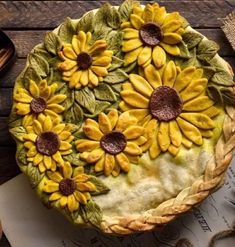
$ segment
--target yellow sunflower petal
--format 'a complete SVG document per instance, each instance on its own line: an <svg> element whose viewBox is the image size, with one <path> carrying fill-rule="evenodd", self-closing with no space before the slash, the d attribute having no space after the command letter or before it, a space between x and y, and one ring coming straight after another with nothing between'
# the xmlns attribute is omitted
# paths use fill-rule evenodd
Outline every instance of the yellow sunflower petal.
<svg viewBox="0 0 235 247"><path fill-rule="evenodd" d="M142 10L141 6L137 5L134 5L133 8L133 14L135 14L141 17L143 12L143 8Z"/></svg>
<svg viewBox="0 0 235 247"><path fill-rule="evenodd" d="M154 47L153 50L152 56L154 64L156 67L157 68L161 68L166 62L166 54L164 50L164 49L157 45L157 46Z"/></svg>
<svg viewBox="0 0 235 247"><path fill-rule="evenodd" d="M79 183L77 184L77 188L78 190L83 192L84 191L91 192L96 190L96 186L92 183L91 182L88 182L84 183Z"/></svg>
<svg viewBox="0 0 235 247"><path fill-rule="evenodd" d="M104 154L104 150L100 148L98 148L96 149L92 151L91 151L86 160L88 163L94 163L98 161L102 156Z"/></svg>
<svg viewBox="0 0 235 247"><path fill-rule="evenodd" d="M174 156L176 156L178 153L180 149L180 148L173 145L170 145L168 149L168 152L172 154Z"/></svg>
<svg viewBox="0 0 235 247"><path fill-rule="evenodd" d="M90 47L89 51L90 55L95 56L102 53L103 52L104 52L107 47L107 44L105 40L98 40Z"/></svg>
<svg viewBox="0 0 235 247"><path fill-rule="evenodd" d="M62 158L60 153L58 152L57 152L52 156L53 158L58 164L63 165L64 163L63 159Z"/></svg>
<svg viewBox="0 0 235 247"><path fill-rule="evenodd" d="M163 23L165 19L167 14L166 11L165 7L160 7L162 8L155 8L154 13L154 22L155 22L161 26Z"/></svg>
<svg viewBox="0 0 235 247"><path fill-rule="evenodd" d="M138 65L142 66L143 65L151 58L152 54L152 48L147 46L145 46L139 54L138 57Z"/></svg>
<svg viewBox="0 0 235 247"><path fill-rule="evenodd" d="M209 97L205 96L200 96L202 97L198 97L189 101L183 105L183 110L188 111L194 111L199 112L197 111L202 111L212 106L214 103Z"/></svg>
<svg viewBox="0 0 235 247"><path fill-rule="evenodd" d="M76 147L79 152L83 152L87 151L89 152L99 147L99 142L95 141L91 141L86 139L80 139L81 140L77 140L75 143Z"/></svg>
<svg viewBox="0 0 235 247"><path fill-rule="evenodd" d="M128 141L126 146L124 150L124 152L125 152L131 155L140 155L142 152L141 148L135 143L131 142Z"/></svg>
<svg viewBox="0 0 235 247"><path fill-rule="evenodd" d="M37 138L37 135L32 133L28 134L25 134L23 137L24 140L26 140L30 141L35 142Z"/></svg>
<svg viewBox="0 0 235 247"><path fill-rule="evenodd" d="M127 128L123 133L127 139L127 140L134 139L138 138L139 137L144 134L145 130L144 127L138 126L131 126Z"/></svg>
<svg viewBox="0 0 235 247"><path fill-rule="evenodd" d="M43 162L40 162L38 165L38 166L40 173L44 173L46 170L46 168Z"/></svg>
<svg viewBox="0 0 235 247"><path fill-rule="evenodd" d="M149 100L140 94L136 92L129 90L123 90L125 91L121 91L121 93L120 93L123 99L126 103L130 105L138 108L147 109L149 105Z"/></svg>
<svg viewBox="0 0 235 247"><path fill-rule="evenodd" d="M51 169L52 161L50 156L44 155L43 161L44 163L44 167L45 165L46 169L49 169L47 170Z"/></svg>
<svg viewBox="0 0 235 247"><path fill-rule="evenodd" d="M162 42L159 44L167 53L169 53L171 55L176 56L180 55L180 50L178 46L176 45L169 45Z"/></svg>
<svg viewBox="0 0 235 247"><path fill-rule="evenodd" d="M182 139L182 134L176 121L171 121L169 124L169 131L171 142L174 146L179 147L181 145Z"/></svg>
<svg viewBox="0 0 235 247"><path fill-rule="evenodd" d="M130 168L130 164L129 160L125 154L124 153L120 153L115 156L116 160L120 167L122 171L127 172L125 173L129 172Z"/></svg>
<svg viewBox="0 0 235 247"><path fill-rule="evenodd" d="M172 61L170 61L166 66L166 67L163 74L163 85L166 86L173 87L177 74L175 63Z"/></svg>
<svg viewBox="0 0 235 247"><path fill-rule="evenodd" d="M143 47L139 47L139 48L133 50L125 54L124 59L124 66L126 66L130 64L131 63L135 62L137 59L137 58L142 50L143 50Z"/></svg>
<svg viewBox="0 0 235 247"><path fill-rule="evenodd" d="M70 149L72 146L69 142L65 141L60 141L60 145L59 149L60 151L64 151Z"/></svg>
<svg viewBox="0 0 235 247"><path fill-rule="evenodd" d="M105 176L109 176L112 172L114 168L115 164L115 160L114 156L107 153L105 154L104 167L104 172Z"/></svg>
<svg viewBox="0 0 235 247"><path fill-rule="evenodd" d="M99 125L95 120L91 119L86 119L85 122L85 126L86 126L90 125L99 129Z"/></svg>
<svg viewBox="0 0 235 247"><path fill-rule="evenodd" d="M54 192L59 191L59 184L51 180L50 180L48 181L47 181L43 188L43 192L44 191L48 193L50 193Z"/></svg>
<svg viewBox="0 0 235 247"><path fill-rule="evenodd" d="M78 40L76 35L74 35L72 39L72 43L71 41L73 49L77 55L81 52L80 48L80 44L79 40Z"/></svg>
<svg viewBox="0 0 235 247"><path fill-rule="evenodd" d="M95 66L91 66L91 69L97 76L102 77L106 76L108 73L107 69L104 67Z"/></svg>
<svg viewBox="0 0 235 247"><path fill-rule="evenodd" d="M116 162L115 161L115 165L113 170L111 174L112 174L113 177L117 177L120 173L121 169L118 163Z"/></svg>
<svg viewBox="0 0 235 247"><path fill-rule="evenodd" d="M130 19L130 21L132 25L135 29L139 30L144 23L144 20L142 18L135 14L131 14Z"/></svg>
<svg viewBox="0 0 235 247"><path fill-rule="evenodd" d="M174 87L178 92L181 92L191 81L195 71L196 71L196 68L192 66L187 68L182 71L181 72L177 77L175 82Z"/></svg>
<svg viewBox="0 0 235 247"><path fill-rule="evenodd" d="M164 24L166 24L174 20L179 20L180 19L180 15L179 12L171 12L173 13L168 13L164 21Z"/></svg>
<svg viewBox="0 0 235 247"><path fill-rule="evenodd" d="M123 41L122 46L122 51L125 52L129 52L134 50L142 46L143 45L142 41L138 38L137 39L125 40Z"/></svg>
<svg viewBox="0 0 235 247"><path fill-rule="evenodd" d="M192 142L183 136L182 139L182 143L186 148L190 149L192 147L193 143L194 142Z"/></svg>
<svg viewBox="0 0 235 247"><path fill-rule="evenodd" d="M30 80L29 85L29 90L32 96L35 98L39 97L39 89L36 83L34 82L36 81Z"/></svg>
<svg viewBox="0 0 235 247"><path fill-rule="evenodd" d="M60 124L56 125L56 126L52 128L52 131L56 133L56 134L60 134L65 128L65 124Z"/></svg>
<svg viewBox="0 0 235 247"><path fill-rule="evenodd" d="M67 204L67 197L66 196L62 196L60 199L60 205L63 209Z"/></svg>
<svg viewBox="0 0 235 247"><path fill-rule="evenodd" d="M175 45L181 42L182 41L182 37L178 34L174 33L164 33L164 37L162 41L163 42L169 45Z"/></svg>
<svg viewBox="0 0 235 247"><path fill-rule="evenodd" d="M59 113L63 112L65 108L63 106L56 104L49 104L47 107L48 109L55 112L55 113Z"/></svg>
<svg viewBox="0 0 235 247"><path fill-rule="evenodd" d="M124 34L123 35L123 39L128 39L126 40L132 39L139 38L139 31L132 28L126 28L122 30Z"/></svg>
<svg viewBox="0 0 235 247"><path fill-rule="evenodd" d="M181 130L186 137L194 143L198 145L202 145L203 142L202 137L200 132L195 126L179 117L177 118L177 122Z"/></svg>
<svg viewBox="0 0 235 247"><path fill-rule="evenodd" d="M137 91L143 95L149 97L152 95L153 89L147 81L142 77L138 75L134 74L130 74L129 77L129 79L136 91Z"/></svg>
<svg viewBox="0 0 235 247"><path fill-rule="evenodd" d="M53 127L51 119L48 115L45 119L44 123L43 124L43 130L46 131L50 131L52 128Z"/></svg>
<svg viewBox="0 0 235 247"><path fill-rule="evenodd" d="M79 44L80 46L79 47L81 52L84 51L86 43L87 38L86 34L82 31L79 31L77 37L78 41L79 39Z"/></svg>
<svg viewBox="0 0 235 247"><path fill-rule="evenodd" d="M155 134L157 130L157 121L156 119L152 119L148 122L147 123L145 127L146 133L147 134L145 134L147 138L147 142L142 146L141 145L142 152L144 152L149 149L149 148L152 144L153 140L153 138L156 138Z"/></svg>
<svg viewBox="0 0 235 247"><path fill-rule="evenodd" d="M80 81L78 82L80 82L82 86L87 86L89 81L88 72L88 70L84 70L84 72L83 70L80 78Z"/></svg>
<svg viewBox="0 0 235 247"><path fill-rule="evenodd" d="M136 117L130 116L129 112L125 112L121 114L118 119L115 130L123 132L124 130L130 126L138 124L137 123L137 119L135 118Z"/></svg>
<svg viewBox="0 0 235 247"><path fill-rule="evenodd" d="M151 63L149 66L148 64L148 66L144 68L144 74L146 78L149 83L154 89L162 85L162 83L161 78L159 73Z"/></svg>
<svg viewBox="0 0 235 247"><path fill-rule="evenodd" d="M156 134L155 132L152 142L152 143L149 148L149 154L151 159L155 159L156 158L160 155L161 151L161 148L160 148Z"/></svg>
<svg viewBox="0 0 235 247"><path fill-rule="evenodd" d="M158 137L158 142L160 147L163 152L167 151L168 147L169 148L171 140L170 139L169 127L169 123L165 122L161 122L159 127L157 135Z"/></svg>
<svg viewBox="0 0 235 247"><path fill-rule="evenodd" d="M213 132L212 130L204 130L200 129L201 135L206 138L208 138L212 137L214 133Z"/></svg>
<svg viewBox="0 0 235 247"><path fill-rule="evenodd" d="M87 203L87 199L85 195L82 193L78 191L76 191L75 190L74 195L77 201L83 204L86 204Z"/></svg>
<svg viewBox="0 0 235 247"><path fill-rule="evenodd" d="M59 192L55 192L51 194L49 198L49 201L54 201L59 200L62 196L63 195Z"/></svg>
<svg viewBox="0 0 235 247"><path fill-rule="evenodd" d="M95 74L94 72L93 74L93 72L90 68L88 74L89 80L89 84L90 82L93 86L97 86L99 82L98 78Z"/></svg>
<svg viewBox="0 0 235 247"><path fill-rule="evenodd" d="M34 157L37 153L37 151L36 146L31 146L27 153L27 157Z"/></svg>
<svg viewBox="0 0 235 247"><path fill-rule="evenodd" d="M104 154L96 163L95 166L95 170L96 172L100 172L104 170L104 166L105 156Z"/></svg>
<svg viewBox="0 0 235 247"><path fill-rule="evenodd" d="M200 78L202 79L194 80L180 93L180 96L183 101L184 102L194 98L200 95L205 89L207 85L207 79L205 78Z"/></svg>
<svg viewBox="0 0 235 247"><path fill-rule="evenodd" d="M107 115L101 112L98 117L99 127L101 131L105 134L111 131L112 129L111 123Z"/></svg>
<svg viewBox="0 0 235 247"><path fill-rule="evenodd" d="M78 202L76 201L74 195L69 195L68 198L67 207L68 205L68 210L71 212L73 212L77 210L79 206Z"/></svg>
<svg viewBox="0 0 235 247"><path fill-rule="evenodd" d="M17 93L19 94L14 94L14 100L15 100L22 103L31 103L31 102L33 98L27 94L25 93Z"/></svg>
<svg viewBox="0 0 235 247"><path fill-rule="evenodd" d="M65 71L69 71L73 69L75 66L76 68L77 63L76 61L68 60L66 61L65 61L59 64L58 67L60 70Z"/></svg>
<svg viewBox="0 0 235 247"><path fill-rule="evenodd" d="M38 135L43 131L42 128L42 126L38 120L34 120L33 122L33 126L34 132Z"/></svg>
<svg viewBox="0 0 235 247"><path fill-rule="evenodd" d="M111 63L112 59L111 57L106 56L102 56L100 57L99 57L91 63L93 64L91 65L98 66L102 66L106 67L107 66Z"/></svg>
<svg viewBox="0 0 235 247"><path fill-rule="evenodd" d="M150 109L133 109L128 111L131 116L135 117L139 121L143 119L150 113L149 110Z"/></svg>
<svg viewBox="0 0 235 247"><path fill-rule="evenodd" d="M151 4L147 4L144 9L143 14L143 16L142 17L145 22L153 22L154 14L154 10L152 5Z"/></svg>
<svg viewBox="0 0 235 247"><path fill-rule="evenodd" d="M50 103L57 104L61 103L66 99L66 95L61 94L57 94L59 95L56 95L50 98L47 102L47 104L52 104Z"/></svg>
<svg viewBox="0 0 235 247"><path fill-rule="evenodd" d="M76 73L75 71L70 79L69 84L70 89L71 88L74 88L78 83L78 85L81 83L79 83L81 75L82 75L82 71L76 71Z"/></svg>
<svg viewBox="0 0 235 247"><path fill-rule="evenodd" d="M139 146L140 146L147 142L147 138L143 136L141 136L136 139L132 141Z"/></svg>
<svg viewBox="0 0 235 247"><path fill-rule="evenodd" d="M120 107L121 111L126 112L124 111L128 111L134 108L123 101L122 100L119 104L119 109Z"/></svg>
<svg viewBox="0 0 235 247"><path fill-rule="evenodd" d="M118 119L118 111L115 109L114 109L110 111L107 115L111 124L111 129L114 129L115 125L116 126Z"/></svg>
<svg viewBox="0 0 235 247"><path fill-rule="evenodd" d="M182 22L178 20L173 20L169 22L168 22L162 26L162 29L164 33L169 33L174 32L180 28L181 28L182 24Z"/></svg>
<svg viewBox="0 0 235 247"><path fill-rule="evenodd" d="M34 118L34 116L30 114L31 115L27 115L23 117L22 125L25 127L33 124Z"/></svg>
<svg viewBox="0 0 235 247"><path fill-rule="evenodd" d="M76 60L77 59L77 55L76 54L72 48L73 47L66 46L65 48L64 46L63 53L67 58L68 58L72 60Z"/></svg>
<svg viewBox="0 0 235 247"><path fill-rule="evenodd" d="M206 115L211 118L212 118L220 114L221 111L216 107L215 106L211 106L211 107L201 112L201 113Z"/></svg>
<svg viewBox="0 0 235 247"><path fill-rule="evenodd" d="M47 174L50 179L57 183L60 183L61 182L63 178L59 172L54 172L48 171Z"/></svg>
<svg viewBox="0 0 235 247"><path fill-rule="evenodd" d="M30 105L28 104L21 103L17 103L16 106L18 116L19 115L26 115L30 113L31 111Z"/></svg>
<svg viewBox="0 0 235 247"><path fill-rule="evenodd" d="M86 136L91 139L97 141L98 141L102 138L103 134L99 129L93 126L89 125L85 125L83 128L83 130Z"/></svg>
<svg viewBox="0 0 235 247"><path fill-rule="evenodd" d="M214 121L210 119L207 115L199 113L182 113L181 112L180 117L186 120L191 123L197 127L201 129L205 129L205 130L214 128L215 126L215 125Z"/></svg>

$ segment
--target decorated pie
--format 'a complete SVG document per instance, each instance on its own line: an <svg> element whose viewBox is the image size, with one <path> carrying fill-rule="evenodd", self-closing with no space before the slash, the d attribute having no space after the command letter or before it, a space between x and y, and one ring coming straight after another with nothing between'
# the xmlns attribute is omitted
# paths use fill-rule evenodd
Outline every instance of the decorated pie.
<svg viewBox="0 0 235 247"><path fill-rule="evenodd" d="M9 124L11 133L17 144L16 159L21 170L29 179L33 187L44 204L49 208L55 208L76 225L84 225L96 227L107 233L126 234L161 227L197 205L223 183L224 174L231 160L235 141L234 136L235 103L233 75L229 66L217 53L219 48L217 44L192 29L187 21L177 12L170 13L157 3L142 5L135 1L127 0L118 7L105 4L100 9L89 12L79 19L75 20L68 18L54 31L46 33L43 43L36 46L28 56L26 67L16 80L13 97L14 102Z"/></svg>

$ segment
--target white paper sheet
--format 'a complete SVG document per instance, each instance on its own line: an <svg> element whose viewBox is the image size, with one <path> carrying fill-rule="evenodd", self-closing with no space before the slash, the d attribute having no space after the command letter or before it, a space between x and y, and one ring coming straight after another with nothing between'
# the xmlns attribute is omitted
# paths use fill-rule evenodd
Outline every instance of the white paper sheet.
<svg viewBox="0 0 235 247"><path fill-rule="evenodd" d="M24 175L20 175L5 184L0 186L0 218L2 222L3 229L12 247L43 247L47 246L54 247L111 247L157 247L174 246L177 241L182 238L187 238L193 243L195 247L206 247L212 236L219 231L231 228L235 218L235 206L228 201L235 201L235 160L228 170L226 182L224 186L218 191L209 197L198 209L179 218L175 221L165 227L161 233L155 231L147 233L142 233L124 237L115 237L102 234L96 230L86 229L78 229L71 224L61 215L54 210L47 210L41 203L31 188L27 179ZM219 243L219 247L234 247L235 243L234 239L228 239Z"/></svg>

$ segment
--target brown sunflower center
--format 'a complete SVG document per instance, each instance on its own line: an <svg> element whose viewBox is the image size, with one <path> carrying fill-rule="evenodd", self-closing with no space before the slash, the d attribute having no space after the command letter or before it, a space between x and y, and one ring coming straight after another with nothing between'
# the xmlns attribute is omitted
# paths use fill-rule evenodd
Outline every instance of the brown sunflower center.
<svg viewBox="0 0 235 247"><path fill-rule="evenodd" d="M127 142L126 138L121 132L117 131L111 131L103 136L100 142L101 147L108 153L114 155L115 155L123 151L125 148L127 144Z"/></svg>
<svg viewBox="0 0 235 247"><path fill-rule="evenodd" d="M45 132L41 132L43 133L39 134L36 140L36 147L38 152L44 155L51 156L55 154L58 150L60 145L60 141L58 135L53 132L49 131Z"/></svg>
<svg viewBox="0 0 235 247"><path fill-rule="evenodd" d="M172 88L167 86L161 86L157 88L156 88L152 94L150 100L149 106L150 110L151 113L154 118L160 120L158 121L163 121L167 122L177 118L180 113L181 113L183 104L180 97L176 91Z"/></svg>
<svg viewBox="0 0 235 247"><path fill-rule="evenodd" d="M92 64L92 58L89 54L85 52L81 52L77 57L77 62L79 69L84 70L88 69Z"/></svg>
<svg viewBox="0 0 235 247"><path fill-rule="evenodd" d="M59 189L61 193L65 196L69 196L69 195L73 194L73 193L76 189L76 185L75 181L71 179L66 178L62 180L59 184Z"/></svg>
<svg viewBox="0 0 235 247"><path fill-rule="evenodd" d="M44 98L40 97L36 98L35 98L31 101L30 106L32 112L36 114L38 114L42 112L46 109L46 102Z"/></svg>
<svg viewBox="0 0 235 247"><path fill-rule="evenodd" d="M155 23L149 22L142 25L139 32L141 40L145 44L149 46L154 46L158 44L163 38L163 32L160 26Z"/></svg>

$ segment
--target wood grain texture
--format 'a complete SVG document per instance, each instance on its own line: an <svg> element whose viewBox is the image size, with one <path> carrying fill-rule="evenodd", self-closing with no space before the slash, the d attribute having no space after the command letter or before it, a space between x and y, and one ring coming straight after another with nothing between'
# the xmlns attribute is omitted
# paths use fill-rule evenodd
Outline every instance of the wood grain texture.
<svg viewBox="0 0 235 247"><path fill-rule="evenodd" d="M13 146L15 143L13 139L10 135L8 126L8 117L0 117L0 147L3 146Z"/></svg>
<svg viewBox="0 0 235 247"><path fill-rule="evenodd" d="M92 9L98 8L107 1L0 1L0 19L1 27L10 29L14 28L18 29L27 28L52 28L57 26L65 17L69 16L72 18L79 18L86 12ZM166 6L168 11L179 11L183 16L189 20L193 27L220 27L222 18L223 18L235 8L235 1L229 0L210 0L194 1L188 0L176 1L170 0L172 1L157 1L162 5ZM113 5L119 5L123 0L112 0L107 2L109 2ZM145 3L150 1L141 1Z"/></svg>
<svg viewBox="0 0 235 247"><path fill-rule="evenodd" d="M0 116L8 116L10 113L12 105L12 89L10 88L0 88Z"/></svg>
<svg viewBox="0 0 235 247"><path fill-rule="evenodd" d="M42 42L45 34L48 30L29 30L21 31L13 30L15 31L10 30L12 31L6 31L6 34L11 38L14 43L16 47L17 53L19 58L23 58L27 57L27 54L31 51L34 46ZM196 29L210 39L211 39L218 43L221 49L220 50L219 54L222 56L228 56L235 55L234 51L233 50L221 29L217 28L218 29Z"/></svg>

